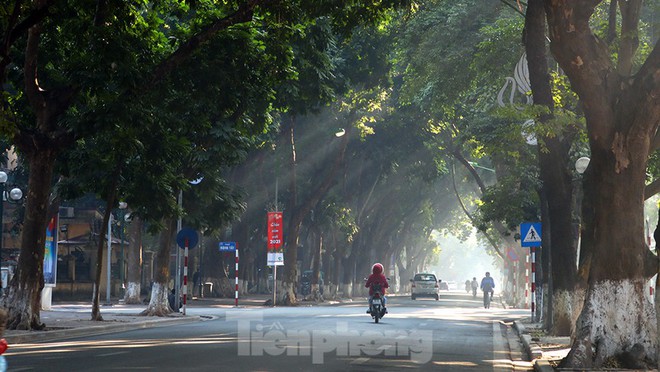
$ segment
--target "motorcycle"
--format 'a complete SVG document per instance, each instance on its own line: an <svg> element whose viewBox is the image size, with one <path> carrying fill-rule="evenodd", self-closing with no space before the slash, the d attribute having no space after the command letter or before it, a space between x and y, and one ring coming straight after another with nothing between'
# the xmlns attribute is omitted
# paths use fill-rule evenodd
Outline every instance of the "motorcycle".
<svg viewBox="0 0 660 372"><path fill-rule="evenodd" d="M379 320L385 315L385 311L383 302L383 298L381 288L379 284L372 285L373 293L369 310L370 316L374 319L375 323L379 323Z"/></svg>
<svg viewBox="0 0 660 372"><path fill-rule="evenodd" d="M174 312L178 312L178 310L175 310L176 306L175 300L176 298L175 289L173 289L169 292L168 297L168 302L170 307ZM179 294L179 308L180 310L183 306L183 296Z"/></svg>

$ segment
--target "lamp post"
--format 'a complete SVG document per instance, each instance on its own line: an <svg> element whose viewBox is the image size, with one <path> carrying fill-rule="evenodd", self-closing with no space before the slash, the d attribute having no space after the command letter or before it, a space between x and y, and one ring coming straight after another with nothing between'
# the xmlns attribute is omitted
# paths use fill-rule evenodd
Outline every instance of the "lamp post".
<svg viewBox="0 0 660 372"><path fill-rule="evenodd" d="M110 213L110 217L108 221L107 232L107 266L106 289L106 301L105 306L112 306L111 299L111 269L112 247L112 227L113 215L114 214ZM128 205L124 202L119 202L119 209L125 209Z"/></svg>
<svg viewBox="0 0 660 372"><path fill-rule="evenodd" d="M124 227L127 220L127 215L123 215L118 221L120 228L120 251L119 270L121 286L121 294L123 297L125 285L124 254ZM119 202L119 209L123 212L127 207L127 202Z"/></svg>
<svg viewBox="0 0 660 372"><path fill-rule="evenodd" d="M6 200L10 202L18 202L23 196L22 190L18 188L13 188L8 193L6 188L8 177L7 173L3 171L0 171L0 189L1 193L0 200L0 261L2 261L1 258L4 239L4 201ZM0 275L0 289L4 289L6 283L2 282L2 278Z"/></svg>

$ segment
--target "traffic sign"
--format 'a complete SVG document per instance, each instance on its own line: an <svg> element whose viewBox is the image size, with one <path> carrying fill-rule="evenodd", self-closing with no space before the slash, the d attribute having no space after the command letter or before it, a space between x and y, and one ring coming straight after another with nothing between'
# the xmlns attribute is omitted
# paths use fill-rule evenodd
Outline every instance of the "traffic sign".
<svg viewBox="0 0 660 372"><path fill-rule="evenodd" d="M542 245L542 225L539 221L535 223L523 223L520 225L521 239L521 247L538 247Z"/></svg>
<svg viewBox="0 0 660 372"><path fill-rule="evenodd" d="M222 252L231 252L236 251L236 242L220 242L219 245L219 251Z"/></svg>
<svg viewBox="0 0 660 372"><path fill-rule="evenodd" d="M195 230L188 228L182 228L177 234L176 240L177 244L180 248L185 248L187 239L189 249L193 248L197 245L198 241L198 236Z"/></svg>

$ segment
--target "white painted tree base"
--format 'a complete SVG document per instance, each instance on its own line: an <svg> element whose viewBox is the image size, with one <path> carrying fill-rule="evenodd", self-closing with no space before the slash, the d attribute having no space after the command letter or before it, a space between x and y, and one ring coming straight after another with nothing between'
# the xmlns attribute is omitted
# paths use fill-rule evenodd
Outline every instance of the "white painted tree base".
<svg viewBox="0 0 660 372"><path fill-rule="evenodd" d="M154 282L152 289L150 302L147 308L140 314L146 316L165 316L171 313L172 311L169 306L168 299L168 288L165 284L161 283Z"/></svg>
<svg viewBox="0 0 660 372"><path fill-rule="evenodd" d="M127 304L141 304L142 302L140 296L141 288L141 284L138 282L128 282L128 283L124 297L124 302Z"/></svg>
<svg viewBox="0 0 660 372"><path fill-rule="evenodd" d="M576 325L576 332L571 351L563 363L568 367L577 368L599 368L614 358L620 361L624 360L633 361L642 359L655 367L657 343L656 314L654 306L644 295L646 279L633 280L627 279L604 281L592 285L587 294L587 300ZM624 365L620 367L639 368L641 366L633 366Z"/></svg>

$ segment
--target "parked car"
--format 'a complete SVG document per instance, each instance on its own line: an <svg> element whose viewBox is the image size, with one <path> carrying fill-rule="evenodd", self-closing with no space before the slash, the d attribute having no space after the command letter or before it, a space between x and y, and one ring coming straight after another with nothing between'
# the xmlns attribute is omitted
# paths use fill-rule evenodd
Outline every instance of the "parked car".
<svg viewBox="0 0 660 372"><path fill-rule="evenodd" d="M432 297L439 301L439 293L440 283L437 279L435 275L431 273L417 273L411 281L412 282L411 289L411 299L415 300L419 297Z"/></svg>

